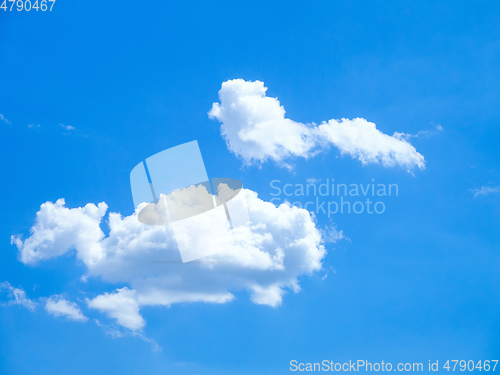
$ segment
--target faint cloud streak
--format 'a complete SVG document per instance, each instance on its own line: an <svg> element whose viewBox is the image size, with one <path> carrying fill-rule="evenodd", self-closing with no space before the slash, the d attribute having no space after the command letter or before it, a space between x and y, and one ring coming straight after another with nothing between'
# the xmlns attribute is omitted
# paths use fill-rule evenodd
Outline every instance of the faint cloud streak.
<svg viewBox="0 0 500 375"><path fill-rule="evenodd" d="M479 196L492 194L496 193L500 193L500 186L484 186L478 189L472 189L472 190L474 193L474 197L478 197Z"/></svg>

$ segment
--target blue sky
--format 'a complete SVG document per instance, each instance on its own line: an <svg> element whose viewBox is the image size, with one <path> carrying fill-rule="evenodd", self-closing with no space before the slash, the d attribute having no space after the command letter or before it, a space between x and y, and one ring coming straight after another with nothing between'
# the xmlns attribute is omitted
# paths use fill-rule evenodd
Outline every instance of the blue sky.
<svg viewBox="0 0 500 375"><path fill-rule="evenodd" d="M3 182L0 189L4 198L0 231L0 280L22 290L39 305L32 311L18 305L0 307L0 372L7 374L110 374L287 374L291 359L302 361L365 359L396 362L444 359L490 359L499 353L500 236L499 103L500 82L499 5L487 1L471 5L460 2L349 2L155 3L120 2L92 4L57 1L51 13L0 12L0 114L0 134ZM128 285L96 278L80 281L86 266L75 259L74 252L33 265L21 263L10 236L21 234L27 237L42 203L64 198L69 209L105 201L111 211L127 216L134 212L129 179L130 170L140 161L160 151L197 139L209 177L235 177L265 201L272 199L271 180L295 184L311 178L359 184L372 182L399 184L399 196L385 199L386 211L383 215L316 214L316 226L321 229L335 224L346 238L325 245L328 254L322 261L322 269L299 277L301 289L297 294L288 290L278 308L252 303L247 290L232 290L235 299L227 303L178 303L169 307L145 306L140 312L146 323L142 338L129 333L115 339L93 320L112 326L114 320L88 307L84 300ZM254 166L232 153L221 134L221 122L208 116L223 81L238 79L263 81L269 97L278 98L289 119L307 124L343 118L363 118L374 123L382 133L420 134L407 140L425 159L425 169L365 164L331 146L311 158L289 157L290 169L271 159ZM78 304L88 320L81 323L46 313L43 299L57 294ZM148 340L153 340L163 349L157 352ZM101 226L107 236L106 215ZM484 186L488 194L474 194Z"/></svg>

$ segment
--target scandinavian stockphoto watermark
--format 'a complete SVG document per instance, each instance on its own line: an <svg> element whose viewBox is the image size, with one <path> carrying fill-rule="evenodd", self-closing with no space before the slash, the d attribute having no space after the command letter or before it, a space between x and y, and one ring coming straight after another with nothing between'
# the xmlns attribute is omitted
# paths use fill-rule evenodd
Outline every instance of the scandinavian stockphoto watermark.
<svg viewBox="0 0 500 375"><path fill-rule="evenodd" d="M373 178L369 183L337 183L334 179L327 178L325 181L308 179L305 183L284 183L280 180L273 180L269 183L272 190L270 194L272 197L271 202L275 204L279 204L287 202L294 206L305 209L318 215L325 214L329 219L332 215L341 214L383 214L386 210L386 205L385 200L389 197L395 197L399 196L399 188L398 184L376 183Z"/></svg>

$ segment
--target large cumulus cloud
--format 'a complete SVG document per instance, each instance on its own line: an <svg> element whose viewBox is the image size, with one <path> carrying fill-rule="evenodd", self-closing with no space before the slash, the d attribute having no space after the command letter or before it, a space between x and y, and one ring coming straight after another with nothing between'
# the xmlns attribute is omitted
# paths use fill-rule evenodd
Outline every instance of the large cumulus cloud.
<svg viewBox="0 0 500 375"><path fill-rule="evenodd" d="M205 230L203 241L196 242L197 246L225 243L223 247L214 250L213 254L197 261L182 263L171 226L144 225L138 221L136 212L127 217L113 212L106 216L107 207L106 203L92 204L77 208L67 208L63 199L42 204L28 238L13 236L11 240L18 248L19 258L23 263L32 265L74 251L77 260L85 265L86 272L83 278L96 278L122 286L112 293L104 293L87 299L88 307L98 310L114 319L123 326L132 330L141 330L145 323L140 315L140 307L145 306L168 306L175 303L197 302L226 303L234 299L233 291L247 290L253 303L278 306L287 290L300 291L299 278L321 269L326 252L322 242L321 234L308 211L284 204L277 207L258 198L255 192L244 189L240 193L247 202L250 219L249 225L230 229L223 239L210 237L211 230ZM105 217L109 227L109 234L105 235L102 228Z"/></svg>

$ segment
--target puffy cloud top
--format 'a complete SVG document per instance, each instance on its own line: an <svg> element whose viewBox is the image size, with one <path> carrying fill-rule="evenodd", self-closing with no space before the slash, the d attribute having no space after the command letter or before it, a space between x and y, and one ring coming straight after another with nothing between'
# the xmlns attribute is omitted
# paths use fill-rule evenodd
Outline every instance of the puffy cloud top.
<svg viewBox="0 0 500 375"><path fill-rule="evenodd" d="M254 303L275 306L280 304L286 290L299 291L298 277L321 269L322 261L326 254L321 235L308 211L284 204L279 207L259 199L256 193L245 189L240 192L247 202L250 219L249 225L235 228L228 231L224 238L212 238L210 227L203 231L203 241L197 241L194 246L212 246L225 244L201 260L183 264L180 259L176 241L171 226L143 225L137 218L140 206L134 214L124 217L117 213L109 213L109 235L105 236L101 228L102 221L107 209L106 203L88 204L82 208L66 208L63 200L42 204L28 238L24 240L19 236L12 237L12 241L18 248L20 260L27 264L35 264L40 261L60 256L70 251L76 251L76 256L86 267L86 277L96 277L108 282L125 286L112 293L105 293L87 301L89 307L100 311L115 319L121 325L132 330L140 330L145 324L139 313L141 306L170 305L174 303L193 302L226 303L234 299L233 290L248 290ZM49 303L49 311L76 317L80 315L65 302L56 300Z"/></svg>
<svg viewBox="0 0 500 375"><path fill-rule="evenodd" d="M284 165L289 157L309 157L332 145L338 148L342 153L358 159L364 164L371 163L378 163L388 167L398 165L410 169L416 167L425 169L424 157L405 139L397 132L391 137L377 129L375 124L361 118L323 121L320 125L300 123L285 117L285 110L277 98L268 97L266 93L267 89L261 81L246 81L241 78L224 82L219 93L220 103L214 103L208 115L222 122L221 131L230 151L239 156L248 164L261 163L269 159Z"/></svg>

